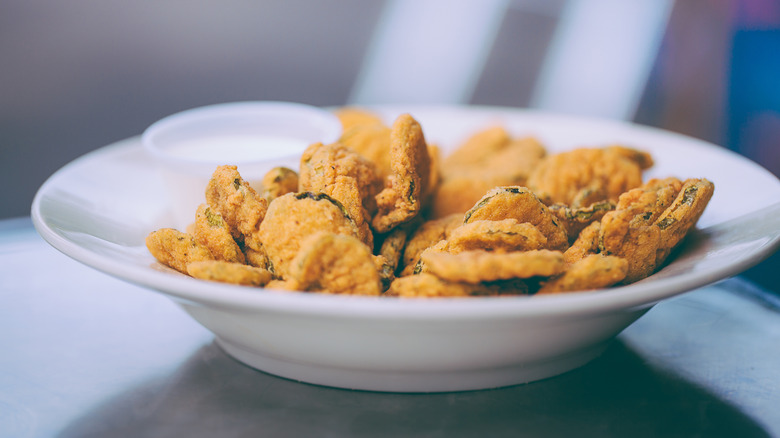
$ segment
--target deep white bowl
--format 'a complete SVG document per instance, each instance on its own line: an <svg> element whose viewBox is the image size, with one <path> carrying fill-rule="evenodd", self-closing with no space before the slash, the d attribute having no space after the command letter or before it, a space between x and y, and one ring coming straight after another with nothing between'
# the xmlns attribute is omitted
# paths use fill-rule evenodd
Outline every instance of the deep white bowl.
<svg viewBox="0 0 780 438"><path fill-rule="evenodd" d="M70 257L111 275L165 294L214 334L227 353L253 367L276 375L317 384L369 390L416 392L470 390L517 384L553 376L581 365L596 357L616 335L662 299L735 275L776 251L780 242L780 181L753 162L712 144L660 130L617 122L569 117L520 110L478 107L377 107L389 122L404 111L420 120L428 140L450 150L472 132L498 122L515 135L535 135L552 151L588 146L621 143L652 152L657 164L646 176L706 177L715 183L715 193L696 230L692 231L672 261L657 273L637 283L612 289L556 295L453 299L400 299L354 296L337 296L232 286L192 279L159 265L146 250L143 239L152 230L171 225L176 220L162 188L165 182L149 169L151 160L136 137L92 152L57 171L40 189L31 208L34 224L45 240Z"/></svg>
<svg viewBox="0 0 780 438"><path fill-rule="evenodd" d="M338 139L342 131L340 121L329 111L300 103L265 101L218 104L191 109L168 116L150 125L141 136L142 144L164 179L177 220L177 226L184 226L193 220L193 213L202 200L206 183L217 166L223 164L237 165L243 177L255 186L272 167L281 166L297 169L300 155L307 146L316 142L331 143Z"/></svg>

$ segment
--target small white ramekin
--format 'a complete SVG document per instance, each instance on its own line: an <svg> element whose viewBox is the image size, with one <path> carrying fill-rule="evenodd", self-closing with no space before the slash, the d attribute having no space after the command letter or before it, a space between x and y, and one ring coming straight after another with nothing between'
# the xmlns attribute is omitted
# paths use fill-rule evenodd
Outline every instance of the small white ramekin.
<svg viewBox="0 0 780 438"><path fill-rule="evenodd" d="M197 206L205 201L204 193L208 180L218 165L236 165L243 178L256 186L267 171L277 166L285 166L297 171L301 154L306 147L314 142L333 143L341 134L341 125L337 117L329 111L312 106L288 102L258 101L219 104L191 109L165 117L149 126L141 137L144 148L157 164L170 195L172 211L177 226L184 227L193 222Z"/></svg>

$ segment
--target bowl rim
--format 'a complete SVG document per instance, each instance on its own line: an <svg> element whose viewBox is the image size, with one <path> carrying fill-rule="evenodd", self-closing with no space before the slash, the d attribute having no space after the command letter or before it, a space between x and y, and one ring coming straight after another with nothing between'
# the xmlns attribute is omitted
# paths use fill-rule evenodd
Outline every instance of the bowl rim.
<svg viewBox="0 0 780 438"><path fill-rule="evenodd" d="M54 187L58 178L80 163L101 158L118 150L139 148L139 137L132 137L88 153L67 164L50 176L37 192L32 205L31 215L36 231L53 247L76 260L122 280L157 291L181 302L235 311L248 312L260 310L281 313L307 315L313 317L420 321L425 320L479 320L487 317L500 319L531 318L545 318L553 316L586 317L613 311L634 311L649 307L666 298L734 275L766 258L780 247L780 233L765 242L759 251L742 258L723 270L704 270L687 274L683 281L676 277L646 280L622 287L555 295L419 299L389 299L385 297L348 296L254 288L207 282L190 278L182 274L175 275L145 266L126 266L75 244L49 224L42 213L41 205L44 195ZM637 125L636 128L661 131L668 135L687 137L680 134ZM762 209L780 210L780 203ZM732 152L735 157L750 161Z"/></svg>

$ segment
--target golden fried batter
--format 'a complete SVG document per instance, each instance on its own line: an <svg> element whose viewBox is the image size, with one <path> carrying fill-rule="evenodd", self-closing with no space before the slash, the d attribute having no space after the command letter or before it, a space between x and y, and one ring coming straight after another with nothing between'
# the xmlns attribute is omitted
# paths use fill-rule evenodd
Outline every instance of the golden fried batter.
<svg viewBox="0 0 780 438"><path fill-rule="evenodd" d="M528 278L538 276L552 276L564 271L565 265L562 253L558 251L542 250L505 253L494 253L483 251L468 251L455 254L444 252L426 251L421 255L421 259L423 272L427 272L445 280L472 283L520 278Z"/></svg>
<svg viewBox="0 0 780 438"><path fill-rule="evenodd" d="M220 214L214 212L206 204L201 204L197 209L195 226L192 234L199 243L207 247L216 260L240 263L245 263L245 257L239 246L233 238L227 225Z"/></svg>
<svg viewBox="0 0 780 438"><path fill-rule="evenodd" d="M457 282L452 282L441 279L434 275L426 273L399 278L393 281L385 295L404 298L423 298L446 297L465 297L498 295L498 289L484 284L473 284Z"/></svg>
<svg viewBox="0 0 780 438"><path fill-rule="evenodd" d="M573 208L563 204L551 204L548 208L553 215L557 218L557 222L563 226L571 242L575 240L582 230L592 223L600 221L606 213L615 209L615 204L610 201L602 201L591 204L587 207Z"/></svg>
<svg viewBox="0 0 780 438"><path fill-rule="evenodd" d="M265 174L261 181L262 191L261 196L269 202L278 197L288 193L294 193L298 191L299 180L298 175L294 170L284 167L275 167Z"/></svg>
<svg viewBox="0 0 780 438"><path fill-rule="evenodd" d="M441 241L446 239L451 231L463 223L463 214L454 214L445 217L424 222L421 226L416 229L409 238L404 249L402 269L401 276L411 275L419 259L420 255L423 251Z"/></svg>
<svg viewBox="0 0 780 438"><path fill-rule="evenodd" d="M223 261L212 260L210 261L197 261L186 264L187 273L195 278L212 281L241 285L254 286L263 286L271 280L272 274L267 270L238 263Z"/></svg>
<svg viewBox="0 0 780 438"><path fill-rule="evenodd" d="M324 194L316 194L308 192L293 194L287 194L273 200L269 206L266 216L260 226L259 232L260 240L264 243L263 247L273 267L273 271L278 278L286 279L290 263L301 247L301 242L307 237L319 231L326 231L334 233L359 237L358 229L355 222L349 215L344 206L337 201Z"/></svg>
<svg viewBox="0 0 780 438"><path fill-rule="evenodd" d="M249 265L260 268L266 269L273 273L273 267L266 253L264 247L259 250L255 250L251 248L244 248L245 261Z"/></svg>
<svg viewBox="0 0 780 438"><path fill-rule="evenodd" d="M391 163L392 173L387 179L384 189L376 197L378 211L372 222L373 228L380 233L384 233L399 225L415 218L421 211L424 206L424 199L430 191L429 183L431 172L431 161L421 126L412 116L405 114L398 117L393 125L391 133Z"/></svg>
<svg viewBox="0 0 780 438"><path fill-rule="evenodd" d="M503 126L491 126L491 127L478 131L473 134L468 138L448 156L443 160L442 165L445 175L449 176L452 173L457 173L460 168L474 166L474 163L479 163L488 157L505 147L511 140L510 136Z"/></svg>
<svg viewBox="0 0 780 438"><path fill-rule="evenodd" d="M295 281L299 290L308 291L316 291L339 294L379 295L382 290L379 274L374 263L373 257L367 246L355 237L324 232L320 232L309 237L306 241L302 243L300 251L290 264L289 273L290 278Z"/></svg>
<svg viewBox="0 0 780 438"><path fill-rule="evenodd" d="M655 224L661 231L661 235L659 247L656 257L656 265L660 267L671 252L679 243L696 223L703 213L714 192L714 184L706 179L690 179L685 181L678 195L671 206L664 211Z"/></svg>
<svg viewBox="0 0 780 438"><path fill-rule="evenodd" d="M464 223L469 223L478 220L492 220L515 219L520 223L527 222L535 226L547 239L547 249L562 251L568 247L568 239L564 227L559 224L554 216L549 210L531 191L524 187L514 186L498 187L491 190L473 207L464 215Z"/></svg>
<svg viewBox="0 0 780 438"><path fill-rule="evenodd" d="M352 149L367 159L375 164L378 178L383 180L392 173L391 162L391 128L381 123L375 124L366 124L356 125L344 130L339 142Z"/></svg>
<svg viewBox="0 0 780 438"><path fill-rule="evenodd" d="M575 241L564 253L564 259L567 264L570 265L592 254L597 254L599 251L599 242L601 227L601 222L593 222L582 230Z"/></svg>
<svg viewBox="0 0 780 438"><path fill-rule="evenodd" d="M625 193L620 198L616 210L605 215L601 222L601 230L599 240L600 249L603 254L620 256L628 260L629 268L624 283L631 283L648 276L661 266L668 255L700 217L711 197L715 186L705 179L693 179L681 184L676 178L668 178L664 180L652 180L642 187Z"/></svg>
<svg viewBox="0 0 780 438"><path fill-rule="evenodd" d="M642 169L653 162L646 154L623 147L607 147L605 148L581 148L548 156L528 175L527 186L546 204L560 203L576 207L588 206L594 202L606 200L616 202L620 194L642 184Z"/></svg>
<svg viewBox="0 0 780 438"><path fill-rule="evenodd" d="M153 232L148 235L145 242L147 247L150 252L159 262L180 272L187 274L187 264L197 261L210 260L214 260L213 256L207 247L201 244L191 235L169 228L164 228Z"/></svg>
<svg viewBox="0 0 780 438"><path fill-rule="evenodd" d="M450 177L443 180L439 183L432 201L430 214L433 219L442 218L454 214L459 213L461 216L471 208L490 190L498 186L506 185L507 182L503 179L485 176L484 178L473 178L466 176L462 177Z"/></svg>
<svg viewBox="0 0 780 438"><path fill-rule="evenodd" d="M589 255L568 267L564 273L545 282L536 294L548 294L605 288L616 284L625 278L628 270L628 262L624 259L613 256Z"/></svg>
<svg viewBox="0 0 780 438"><path fill-rule="evenodd" d="M267 201L256 192L240 175L236 166L218 166L213 174L206 188L206 200L212 211L220 214L229 228L234 239L238 242L255 249L261 248L261 241L258 237L258 228L264 217L268 206Z"/></svg>
<svg viewBox="0 0 780 438"><path fill-rule="evenodd" d="M299 191L304 192L323 193L340 202L346 209L357 225L361 240L369 246L373 246L373 235L368 224L375 209L374 198L380 189L382 182L376 177L375 165L351 149L339 143L325 145L321 143L316 143L309 146L304 152L301 158L301 171L299 181Z"/></svg>
<svg viewBox="0 0 780 438"><path fill-rule="evenodd" d="M545 248L547 244L547 238L533 225L529 223L520 223L515 219L506 219L498 221L484 220L477 220L453 229L448 238L447 251L454 254L461 252L473 250L481 250L505 253L505 252L535 250Z"/></svg>
<svg viewBox="0 0 780 438"><path fill-rule="evenodd" d="M374 125L383 123L382 119L376 114L367 109L355 107L344 107L337 109L334 113L340 121L344 132L348 131L352 128L356 126Z"/></svg>

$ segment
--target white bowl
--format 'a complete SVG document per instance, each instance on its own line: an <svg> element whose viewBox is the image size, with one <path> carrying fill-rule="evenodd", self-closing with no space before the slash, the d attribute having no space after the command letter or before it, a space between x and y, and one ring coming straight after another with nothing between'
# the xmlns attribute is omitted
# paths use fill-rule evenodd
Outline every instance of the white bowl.
<svg viewBox="0 0 780 438"><path fill-rule="evenodd" d="M416 392L468 390L505 386L553 376L583 364L596 357L615 336L660 300L735 275L776 251L780 242L780 182L771 174L751 161L717 146L677 134L629 124L498 108L452 107L378 107L389 121L402 112L409 112L421 122L427 138L447 151L469 134L492 123L501 123L516 135L536 135L552 152L579 146L623 143L652 152L657 164L647 176L707 177L716 184L715 194L696 228L670 263L655 274L635 284L610 289L557 295L453 299L404 299L329 295L232 286L193 279L158 265L143 244L147 233L173 223L172 209L161 189L164 181L149 170L150 161L136 137L90 153L59 170L40 188L32 206L32 217L37 230L51 245L78 261L119 278L165 294L216 335L216 341L232 356L255 368L284 377L317 384L368 390Z"/></svg>
<svg viewBox="0 0 780 438"><path fill-rule="evenodd" d="M298 103L261 101L218 104L191 109L165 117L148 127L142 135L143 146L150 155L166 181L166 185L177 220L176 225L182 227L193 220L195 208L204 201L204 189L209 178L217 166L224 164L236 165L244 178L256 187L266 172L277 165L297 169L300 155L307 146L316 142L330 143L336 141L341 133L341 123L331 112L315 107Z"/></svg>

